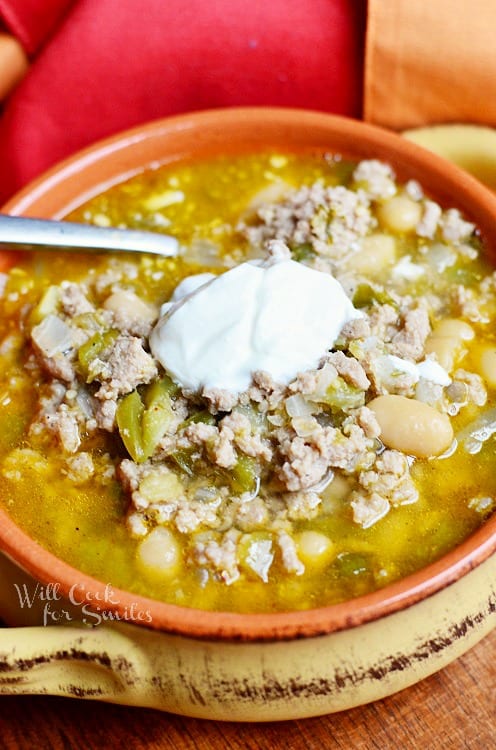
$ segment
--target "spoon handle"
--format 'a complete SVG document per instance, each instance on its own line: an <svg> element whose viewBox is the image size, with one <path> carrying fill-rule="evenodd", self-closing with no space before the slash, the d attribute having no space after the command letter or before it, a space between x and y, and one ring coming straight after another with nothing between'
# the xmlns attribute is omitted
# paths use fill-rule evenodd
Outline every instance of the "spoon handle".
<svg viewBox="0 0 496 750"><path fill-rule="evenodd" d="M70 222L12 216L0 213L0 247L17 248L29 251L62 249L66 251L80 253L115 251L124 252L147 253L164 256L175 256L178 252L178 242L174 237L153 232L101 227Z"/></svg>

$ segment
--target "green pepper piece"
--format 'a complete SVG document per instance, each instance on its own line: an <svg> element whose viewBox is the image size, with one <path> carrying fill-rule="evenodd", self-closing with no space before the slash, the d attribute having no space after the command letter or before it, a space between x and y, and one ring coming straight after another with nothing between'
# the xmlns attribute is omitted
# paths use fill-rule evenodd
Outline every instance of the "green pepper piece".
<svg viewBox="0 0 496 750"><path fill-rule="evenodd" d="M148 409L155 403L161 400L162 398L167 397L170 403L170 399L176 396L179 390L179 386L173 382L171 378L167 375L162 378L154 382L148 386L144 394L144 402Z"/></svg>
<svg viewBox="0 0 496 750"><path fill-rule="evenodd" d="M180 468L183 472L189 476L193 476L194 472L194 462L193 455L196 449L179 449L170 455L170 457Z"/></svg>
<svg viewBox="0 0 496 750"><path fill-rule="evenodd" d="M366 574L370 574L372 571L372 561L369 555L353 552L340 553L336 560L336 564L339 571L340 575L345 577L360 576Z"/></svg>
<svg viewBox="0 0 496 750"><path fill-rule="evenodd" d="M180 424L180 429L184 429L189 425L195 423L202 423L207 424L212 426L216 424L216 419L211 413L206 410L202 410L190 416Z"/></svg>
<svg viewBox="0 0 496 750"><path fill-rule="evenodd" d="M174 417L170 395L169 394L161 381L156 381L147 391L144 398L149 407L144 411L142 419L142 440L143 450L147 458L151 456L154 452L159 442L166 432Z"/></svg>
<svg viewBox="0 0 496 750"><path fill-rule="evenodd" d="M78 360L84 374L87 374L91 363L102 351L113 344L119 335L119 331L114 328L104 332L98 331L79 348L78 353ZM90 377L86 382L92 382L93 378Z"/></svg>
<svg viewBox="0 0 496 750"><path fill-rule="evenodd" d="M292 246L291 245L291 250L293 258L296 262L301 262L315 258L316 255L315 251L310 243L304 243Z"/></svg>
<svg viewBox="0 0 496 750"><path fill-rule="evenodd" d="M364 405L365 401L365 393L360 389L349 384L339 376L328 386L325 397L321 398L323 402L337 409L344 410L358 408Z"/></svg>
<svg viewBox="0 0 496 750"><path fill-rule="evenodd" d="M143 449L142 428L142 421L144 409L139 393L135 390L120 400L117 407L116 416L116 420L120 435L125 446L132 459L137 463L142 463L147 457Z"/></svg>
<svg viewBox="0 0 496 750"><path fill-rule="evenodd" d="M357 287L353 296L353 305L357 308L362 308L370 306L373 302L377 302L380 304L390 304L395 306L395 301L386 290L378 286L366 283L360 283Z"/></svg>
<svg viewBox="0 0 496 750"><path fill-rule="evenodd" d="M257 463L255 459L243 454L238 459L232 470L232 475L231 486L233 491L238 494L242 494L246 492L254 492L257 486L258 480Z"/></svg>

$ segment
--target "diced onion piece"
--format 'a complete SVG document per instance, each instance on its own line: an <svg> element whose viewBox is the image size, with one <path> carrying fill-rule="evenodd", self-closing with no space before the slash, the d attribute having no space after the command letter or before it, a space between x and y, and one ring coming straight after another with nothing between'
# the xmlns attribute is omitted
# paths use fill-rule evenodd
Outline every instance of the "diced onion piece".
<svg viewBox="0 0 496 750"><path fill-rule="evenodd" d="M240 563L247 574L254 573L266 583L268 580L268 574L274 558L273 546L271 538L263 533L259 532L252 532L254 533L244 535L239 545Z"/></svg>
<svg viewBox="0 0 496 750"><path fill-rule="evenodd" d="M40 351L47 357L53 357L58 353L62 353L70 349L72 345L71 329L62 319L55 315L50 314L38 325L32 331L32 340Z"/></svg>
<svg viewBox="0 0 496 750"><path fill-rule="evenodd" d="M310 404L301 394L295 394L285 399L285 406L287 414L291 417L303 417L311 415L315 409L315 405Z"/></svg>
<svg viewBox="0 0 496 750"><path fill-rule="evenodd" d="M164 466L159 466L156 470L152 471L144 476L139 484L139 493L151 503L162 502L167 502L178 499L183 493L183 488L181 483L175 473Z"/></svg>
<svg viewBox="0 0 496 750"><path fill-rule="evenodd" d="M496 433L496 408L492 408L485 412L476 419L470 423L456 435L457 442L461 446L470 454L477 454L481 449L483 443L489 439L492 435Z"/></svg>

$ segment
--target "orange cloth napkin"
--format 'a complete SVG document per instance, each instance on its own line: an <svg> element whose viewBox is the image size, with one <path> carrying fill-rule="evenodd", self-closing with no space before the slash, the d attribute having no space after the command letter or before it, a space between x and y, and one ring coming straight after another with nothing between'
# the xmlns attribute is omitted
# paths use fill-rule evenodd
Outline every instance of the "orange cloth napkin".
<svg viewBox="0 0 496 750"><path fill-rule="evenodd" d="M0 100L1 102L22 79L27 72L29 65L28 59L19 41L13 37L0 31Z"/></svg>
<svg viewBox="0 0 496 750"><path fill-rule="evenodd" d="M369 0L367 30L364 99L364 118L370 122L395 129L403 129L432 123L449 122L469 122L496 125L496 0Z"/></svg>

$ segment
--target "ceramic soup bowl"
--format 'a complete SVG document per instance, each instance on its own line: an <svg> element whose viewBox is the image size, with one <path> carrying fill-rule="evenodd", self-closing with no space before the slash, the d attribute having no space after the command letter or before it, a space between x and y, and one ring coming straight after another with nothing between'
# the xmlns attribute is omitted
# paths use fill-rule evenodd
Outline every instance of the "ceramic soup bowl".
<svg viewBox="0 0 496 750"><path fill-rule="evenodd" d="M5 554L2 563L2 613L8 624L22 626L0 630L0 693L43 693L81 697L155 708L202 718L248 721L283 720L340 711L390 695L439 670L479 641L496 623L496 517L491 517L459 546L425 568L382 589L350 601L313 610L259 614L202 611L171 605L116 589L109 596L106 582L92 579L41 547L0 510L0 547ZM467 174L447 162L396 135L358 122L313 112L279 109L251 108L202 112L153 122L100 142L62 163L28 186L3 208L11 214L59 219L94 195L152 165L219 154L237 154L271 148L286 151L316 149L341 153L356 159L377 158L392 164L400 180L417 179L439 203L458 207L480 230L489 253L496 253L496 198ZM99 602L121 622L75 627L83 606L93 606ZM19 591L35 591L35 581L40 583L36 604L20 600ZM149 612L151 622L141 623L128 612ZM40 621L48 597L52 614L49 623ZM70 592L77 581L78 601Z"/></svg>

